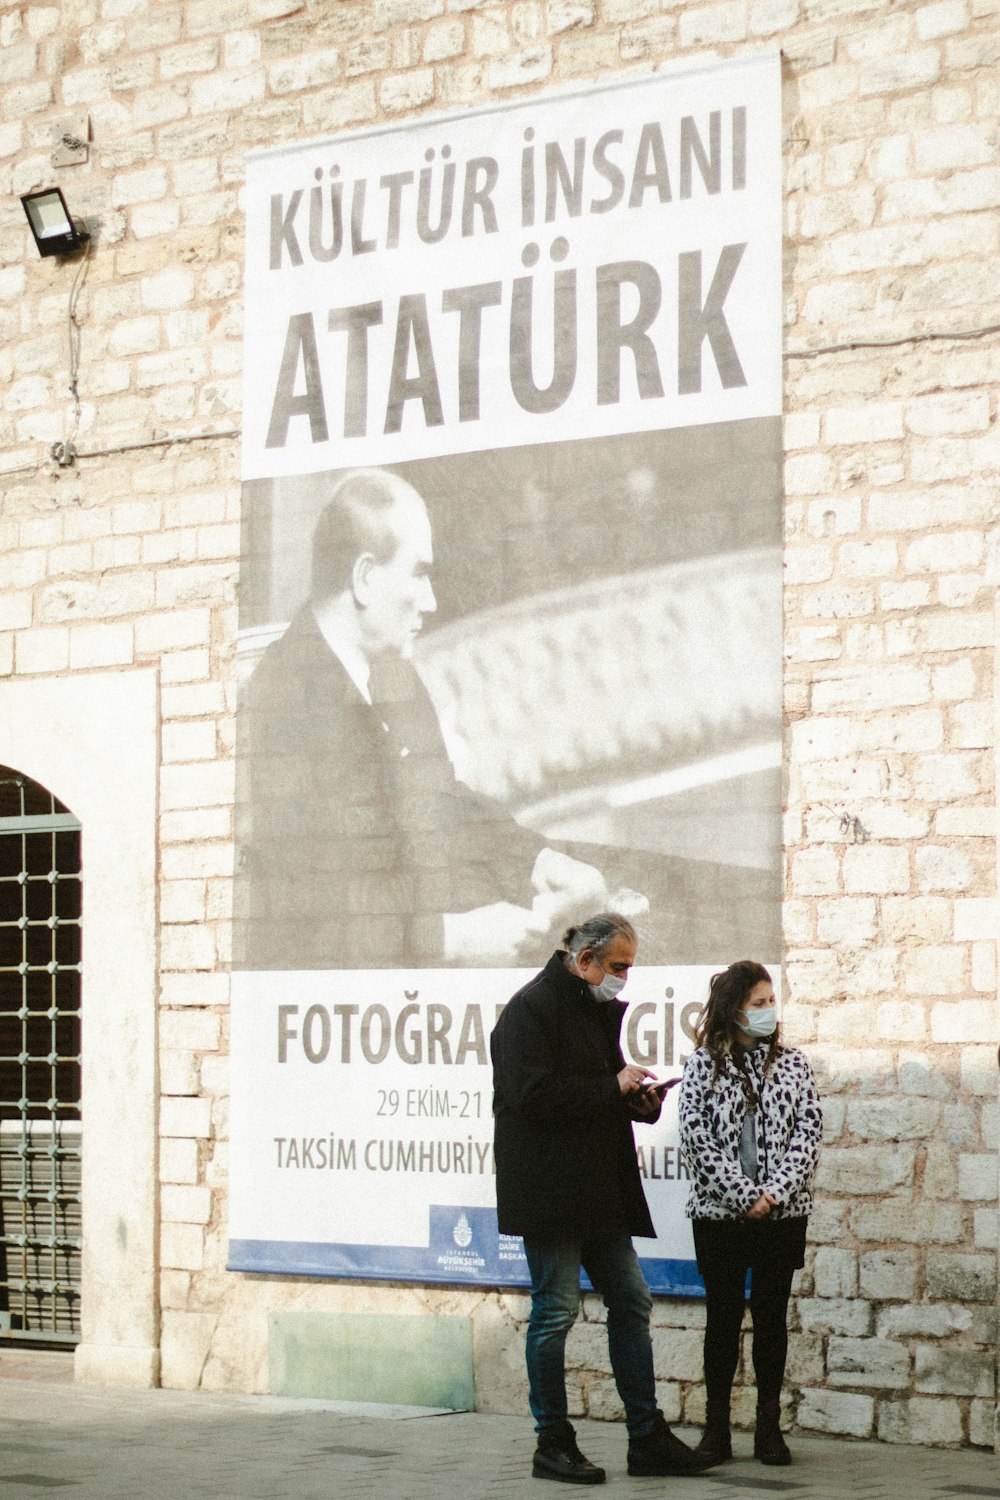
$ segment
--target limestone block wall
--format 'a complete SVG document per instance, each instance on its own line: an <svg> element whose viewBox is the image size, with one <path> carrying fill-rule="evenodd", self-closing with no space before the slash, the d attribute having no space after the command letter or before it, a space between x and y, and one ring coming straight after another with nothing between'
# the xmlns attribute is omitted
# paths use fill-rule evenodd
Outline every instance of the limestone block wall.
<svg viewBox="0 0 1000 1500"><path fill-rule="evenodd" d="M997 1233L996 779L997 377L1000 370L1000 3L990 0L724 0L703 4L648 0L45 0L0 3L0 675L46 682L72 673L155 667L159 675L159 1072L158 1235L162 1381L172 1386L265 1391L270 1310L448 1311L473 1317L480 1406L523 1410L523 1295L248 1278L226 1274L227 1012L232 870L234 653L238 545L243 161L247 150L351 127L780 46L784 54L786 201L786 1025L816 1061L826 1102L827 1138L808 1264L796 1287L789 1412L807 1430L942 1444L994 1444ZM695 1420L701 1411L699 1305L657 1303L656 1351L667 1415ZM94 236L88 259L70 266L37 258L16 196L57 181ZM575 1410L618 1415L594 1302L571 1353ZM53 169L53 135L90 119L87 164ZM79 457L62 467L49 450L70 441Z"/></svg>

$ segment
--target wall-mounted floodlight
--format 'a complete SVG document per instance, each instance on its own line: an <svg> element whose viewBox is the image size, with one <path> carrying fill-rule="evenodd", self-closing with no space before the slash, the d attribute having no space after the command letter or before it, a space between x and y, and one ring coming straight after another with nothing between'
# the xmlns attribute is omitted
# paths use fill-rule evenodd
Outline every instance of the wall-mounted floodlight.
<svg viewBox="0 0 1000 1500"><path fill-rule="evenodd" d="M61 190L57 187L24 195L21 198L40 256L66 256L74 253L90 239L89 233L71 219Z"/></svg>

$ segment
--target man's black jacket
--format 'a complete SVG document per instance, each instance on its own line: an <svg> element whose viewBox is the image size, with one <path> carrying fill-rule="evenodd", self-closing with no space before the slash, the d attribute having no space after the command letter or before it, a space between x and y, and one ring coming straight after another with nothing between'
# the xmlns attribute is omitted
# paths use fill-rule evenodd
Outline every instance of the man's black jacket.
<svg viewBox="0 0 1000 1500"><path fill-rule="evenodd" d="M511 998L490 1037L494 1074L495 1147L499 1229L543 1242L624 1234L648 1237L654 1233L637 1166L630 1112L615 1075L626 1065L618 1042L626 1004L595 1002L587 984L568 971L558 950L543 970Z"/></svg>

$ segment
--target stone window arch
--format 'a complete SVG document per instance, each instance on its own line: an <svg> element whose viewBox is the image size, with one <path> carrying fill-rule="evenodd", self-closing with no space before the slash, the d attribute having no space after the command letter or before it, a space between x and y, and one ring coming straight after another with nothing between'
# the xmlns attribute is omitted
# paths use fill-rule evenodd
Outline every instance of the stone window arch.
<svg viewBox="0 0 1000 1500"><path fill-rule="evenodd" d="M82 1167L83 1244L80 1331L73 1362L76 1380L132 1386L156 1384L159 1379L158 1223L157 1214L157 1021L158 965L157 932L159 701L158 673L150 667L0 679L0 765L12 767L53 791L80 821L86 883L81 982L86 1008L82 1076L84 1127Z"/></svg>

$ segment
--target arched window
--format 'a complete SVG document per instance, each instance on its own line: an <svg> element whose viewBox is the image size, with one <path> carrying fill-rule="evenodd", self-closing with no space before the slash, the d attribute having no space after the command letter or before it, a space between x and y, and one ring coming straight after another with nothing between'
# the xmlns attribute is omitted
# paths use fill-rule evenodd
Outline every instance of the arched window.
<svg viewBox="0 0 1000 1500"><path fill-rule="evenodd" d="M80 980L81 906L80 823L51 793L15 770L0 766L0 1340L72 1344L79 1336L81 1229L81 1003Z"/></svg>

